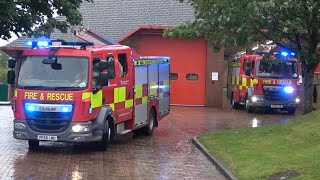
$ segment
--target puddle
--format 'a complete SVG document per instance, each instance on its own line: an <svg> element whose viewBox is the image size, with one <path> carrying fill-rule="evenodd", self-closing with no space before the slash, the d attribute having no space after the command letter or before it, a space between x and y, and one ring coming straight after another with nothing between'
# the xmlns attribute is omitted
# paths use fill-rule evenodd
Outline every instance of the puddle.
<svg viewBox="0 0 320 180"><path fill-rule="evenodd" d="M255 128L265 125L280 124L278 123L282 124L286 124L290 122L291 120L292 119L287 119L273 120L259 119L255 117L253 119L249 121L249 125L250 127Z"/></svg>

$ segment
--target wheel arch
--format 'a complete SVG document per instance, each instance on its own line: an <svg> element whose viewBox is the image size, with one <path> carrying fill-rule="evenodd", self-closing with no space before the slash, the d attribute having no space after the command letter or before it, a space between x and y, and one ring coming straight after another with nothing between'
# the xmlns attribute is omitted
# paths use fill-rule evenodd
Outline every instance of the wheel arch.
<svg viewBox="0 0 320 180"><path fill-rule="evenodd" d="M114 125L114 119L112 115L112 108L109 106L102 106L100 110L96 120L97 120L97 122L98 128L103 127L104 127L104 125L105 121L109 121L109 120L113 122ZM108 124L109 126L110 121Z"/></svg>

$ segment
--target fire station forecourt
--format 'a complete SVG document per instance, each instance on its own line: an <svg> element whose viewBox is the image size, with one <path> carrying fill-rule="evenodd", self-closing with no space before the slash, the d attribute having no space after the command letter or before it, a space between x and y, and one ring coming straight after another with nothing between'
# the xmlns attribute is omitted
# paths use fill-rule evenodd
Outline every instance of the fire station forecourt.
<svg viewBox="0 0 320 180"><path fill-rule="evenodd" d="M131 134L117 137L116 141L104 151L97 151L97 148L91 144L81 144L41 142L41 145L38 150L29 150L27 142L19 140L13 138L12 132L13 128L13 114L10 106L0 106L0 121L2 122L0 128L0 179L87 179L91 180L136 179L144 179L148 180L155 179L207 179L224 180L225 178L189 140L192 136L176 127L181 125L175 122L186 123L187 117L180 120L173 116L167 118L161 121L155 130L153 136L138 135L133 138ZM172 109L173 114L182 115L179 111L184 112L185 110L176 110Z"/></svg>
<svg viewBox="0 0 320 180"><path fill-rule="evenodd" d="M232 175L239 179L286 179L295 177L297 179L319 179L320 175L320 159L316 158L320 150L319 141L320 133L319 129L320 123L320 111L318 110L300 117L286 124L282 124L267 126L251 129L236 129L218 132L212 132L201 135L196 138L198 142L203 145L205 150L218 162Z"/></svg>

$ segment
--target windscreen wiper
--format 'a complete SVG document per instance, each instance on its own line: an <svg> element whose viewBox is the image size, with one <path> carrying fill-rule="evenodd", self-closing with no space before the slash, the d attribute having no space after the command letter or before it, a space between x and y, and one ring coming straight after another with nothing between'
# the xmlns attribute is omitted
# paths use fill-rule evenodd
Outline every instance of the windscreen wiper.
<svg viewBox="0 0 320 180"><path fill-rule="evenodd" d="M54 89L54 87L42 86L19 86L19 88L27 89L42 90L50 90Z"/></svg>
<svg viewBox="0 0 320 180"><path fill-rule="evenodd" d="M81 87L54 87L54 90L74 90L83 89Z"/></svg>

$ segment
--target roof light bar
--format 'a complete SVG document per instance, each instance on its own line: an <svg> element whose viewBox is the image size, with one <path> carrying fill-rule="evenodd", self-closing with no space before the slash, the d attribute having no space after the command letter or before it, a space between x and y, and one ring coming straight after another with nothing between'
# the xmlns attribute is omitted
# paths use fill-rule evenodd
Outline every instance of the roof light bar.
<svg viewBox="0 0 320 180"><path fill-rule="evenodd" d="M79 46L84 47L89 46L93 46L94 44L90 42L68 42L61 40L62 41L57 40L53 41L41 40L37 40L39 41L30 41L26 42L27 47L28 46L32 46L32 48L44 48L52 46Z"/></svg>

